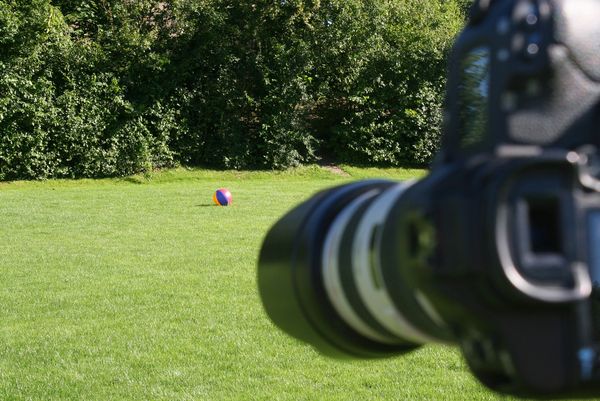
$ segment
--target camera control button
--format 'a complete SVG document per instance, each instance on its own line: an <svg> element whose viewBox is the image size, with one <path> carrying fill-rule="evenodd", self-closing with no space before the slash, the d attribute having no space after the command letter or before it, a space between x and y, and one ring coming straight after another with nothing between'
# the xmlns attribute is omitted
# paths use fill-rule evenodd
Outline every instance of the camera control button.
<svg viewBox="0 0 600 401"><path fill-rule="evenodd" d="M540 52L540 48L538 44L534 43L529 43L525 49L524 53L526 58L532 58L536 57L539 53Z"/></svg>
<svg viewBox="0 0 600 401"><path fill-rule="evenodd" d="M539 16L535 13L529 13L524 19L524 25L526 28L530 28L530 29L535 27L539 21Z"/></svg>
<svg viewBox="0 0 600 401"><path fill-rule="evenodd" d="M541 38L539 34L535 33L527 38L526 42L522 51L523 57L528 60L532 60L542 55L544 44L543 46L544 42Z"/></svg>
<svg viewBox="0 0 600 401"><path fill-rule="evenodd" d="M538 32L534 32L526 36L525 34L519 33L513 36L511 46L511 51L520 57L522 61L530 62L534 60L539 56L542 56L545 46L544 47L545 42L542 37Z"/></svg>
<svg viewBox="0 0 600 401"><path fill-rule="evenodd" d="M532 2L524 2L519 4L515 10L514 18L519 28L524 31L529 32L536 30L539 25L541 17L540 12L538 5Z"/></svg>

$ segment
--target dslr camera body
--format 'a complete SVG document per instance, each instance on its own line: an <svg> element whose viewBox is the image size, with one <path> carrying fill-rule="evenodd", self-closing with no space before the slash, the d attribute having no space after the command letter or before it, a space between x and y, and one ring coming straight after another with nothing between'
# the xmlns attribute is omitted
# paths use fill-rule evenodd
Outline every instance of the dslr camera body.
<svg viewBox="0 0 600 401"><path fill-rule="evenodd" d="M420 181L394 182L379 180L360 181L320 192L288 213L269 231L261 250L258 269L259 290L267 315L285 332L308 343L326 355L359 358L376 358L402 354L431 341L459 345L472 372L482 383L501 393L542 398L600 395L600 129L600 0L481 0L474 3L468 25L456 41L450 61L442 146L429 175Z"/></svg>

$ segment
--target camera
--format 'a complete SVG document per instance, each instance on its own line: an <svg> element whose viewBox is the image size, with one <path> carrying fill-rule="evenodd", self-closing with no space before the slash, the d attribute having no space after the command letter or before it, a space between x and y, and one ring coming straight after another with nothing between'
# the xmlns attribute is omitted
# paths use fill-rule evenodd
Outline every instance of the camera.
<svg viewBox="0 0 600 401"><path fill-rule="evenodd" d="M322 191L293 209L273 226L264 240L258 263L258 287L266 312L278 327L329 356L353 358L374 358L401 355L431 341L459 346L472 373L486 386L503 393L541 398L600 395L600 81L600 0L479 0L473 4L468 24L456 41L450 58L442 144L427 178L417 181L397 182L382 180L359 181Z"/></svg>

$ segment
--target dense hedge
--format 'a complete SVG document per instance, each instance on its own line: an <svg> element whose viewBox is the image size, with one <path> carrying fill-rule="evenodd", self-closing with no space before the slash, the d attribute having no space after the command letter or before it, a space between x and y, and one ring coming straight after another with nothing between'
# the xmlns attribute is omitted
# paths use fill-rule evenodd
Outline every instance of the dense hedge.
<svg viewBox="0 0 600 401"><path fill-rule="evenodd" d="M167 2L152 0L0 0L0 180L58 177L90 177L124 175L179 164L237 168L283 168L322 157L341 162L400 164L426 164L437 144L446 58L454 36L463 23L465 1L425 0L281 0L245 2L237 0L178 0Z"/></svg>

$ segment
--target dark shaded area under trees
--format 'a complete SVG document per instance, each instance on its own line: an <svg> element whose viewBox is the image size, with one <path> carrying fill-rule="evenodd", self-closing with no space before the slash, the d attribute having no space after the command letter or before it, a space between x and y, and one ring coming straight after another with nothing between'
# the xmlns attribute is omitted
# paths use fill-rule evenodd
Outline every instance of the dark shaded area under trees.
<svg viewBox="0 0 600 401"><path fill-rule="evenodd" d="M466 0L255 0L177 0L166 2L151 0L0 0L0 180L116 176L181 164L231 168L283 168L323 158L338 162L393 165L427 164L438 142L446 59L454 37L463 24Z"/></svg>

